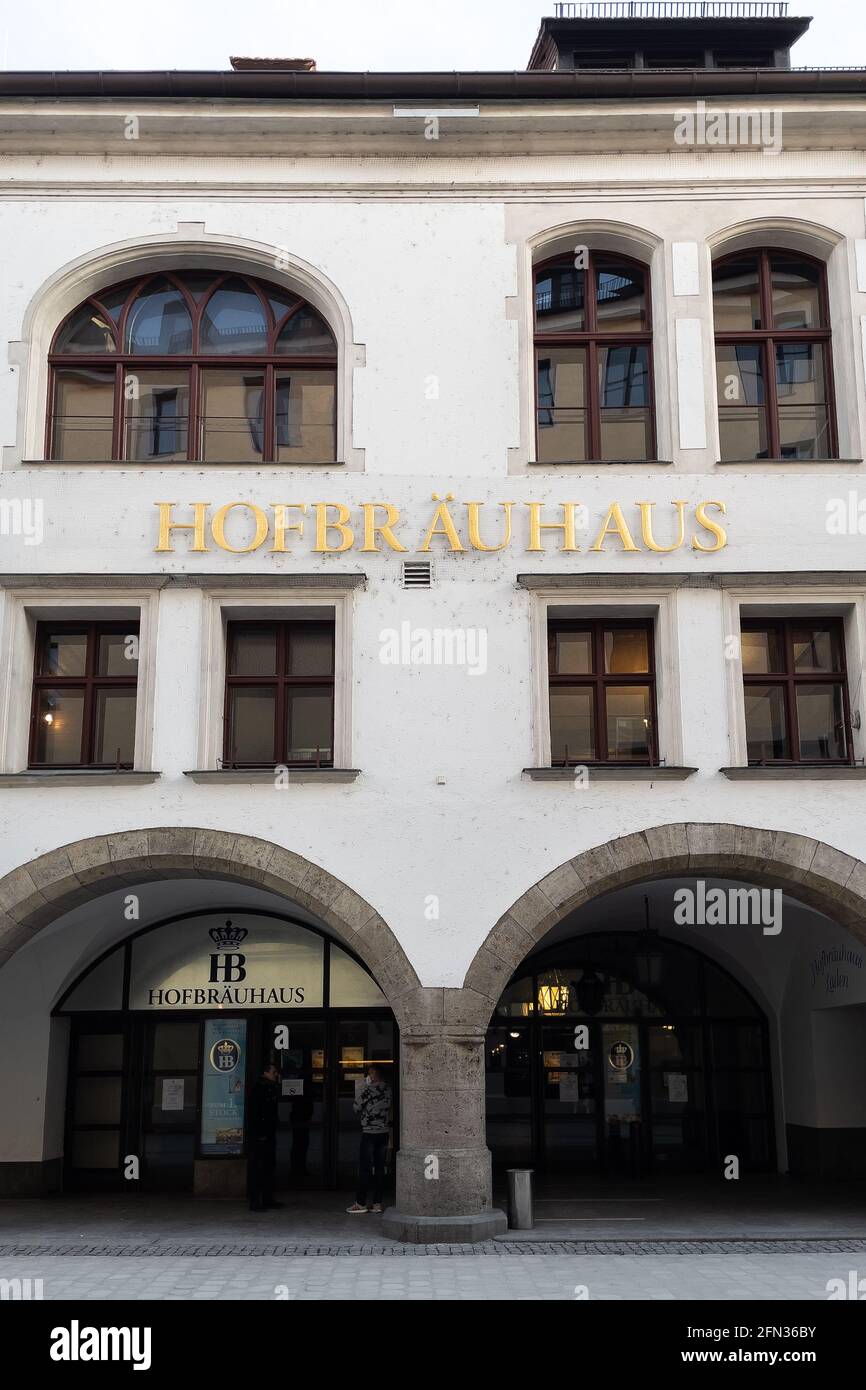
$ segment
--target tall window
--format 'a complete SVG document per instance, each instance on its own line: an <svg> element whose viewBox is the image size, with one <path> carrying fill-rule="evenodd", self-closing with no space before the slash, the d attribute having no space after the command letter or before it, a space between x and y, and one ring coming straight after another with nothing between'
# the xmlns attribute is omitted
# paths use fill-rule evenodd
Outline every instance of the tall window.
<svg viewBox="0 0 866 1390"><path fill-rule="evenodd" d="M720 430L721 460L834 458L837 452L833 395L830 331L824 266L820 263L788 252L763 250L738 254L717 262L713 271L715 340Z"/></svg>
<svg viewBox="0 0 866 1390"><path fill-rule="evenodd" d="M36 656L31 720L30 767L55 768L93 767L127 769L133 767L134 757L138 656L138 623L38 623L36 638Z"/></svg>
<svg viewBox="0 0 866 1390"><path fill-rule="evenodd" d="M847 763L851 761L850 721L842 624L840 619L779 618L743 621L741 639L748 759L750 765L780 762L803 763Z"/></svg>
<svg viewBox="0 0 866 1390"><path fill-rule="evenodd" d="M334 690L334 622L298 620L273 622L235 622L228 625L224 763L226 767L333 766Z"/></svg>
<svg viewBox="0 0 866 1390"><path fill-rule="evenodd" d="M649 460L655 456L653 413L649 273L642 265L622 257L592 252L586 269L576 268L573 254L545 262L535 271L535 324L537 459L542 463Z"/></svg>
<svg viewBox="0 0 866 1390"><path fill-rule="evenodd" d="M549 656L551 759L553 765L577 765L606 762L651 764L657 762L655 683L652 626L649 621L554 621L548 627Z"/></svg>
<svg viewBox="0 0 866 1390"><path fill-rule="evenodd" d="M51 349L47 453L50 458L68 461L128 460L134 462L196 461L242 463L310 463L336 460L336 344L330 329L312 306L285 289L241 275L193 271L139 278L93 296L71 314L57 332Z"/></svg>

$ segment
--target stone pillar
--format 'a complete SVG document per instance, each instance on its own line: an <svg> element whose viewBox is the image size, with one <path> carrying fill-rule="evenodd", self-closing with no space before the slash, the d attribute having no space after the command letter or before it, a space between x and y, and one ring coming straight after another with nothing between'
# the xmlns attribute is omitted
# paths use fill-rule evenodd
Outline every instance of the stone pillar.
<svg viewBox="0 0 866 1390"><path fill-rule="evenodd" d="M397 1157L397 1205L384 1213L384 1234L413 1243L472 1242L491 1238L507 1229L506 1215L492 1207L491 1157L486 1145L485 1126L484 1028L476 1025L433 1023L401 1028L400 1148Z"/></svg>

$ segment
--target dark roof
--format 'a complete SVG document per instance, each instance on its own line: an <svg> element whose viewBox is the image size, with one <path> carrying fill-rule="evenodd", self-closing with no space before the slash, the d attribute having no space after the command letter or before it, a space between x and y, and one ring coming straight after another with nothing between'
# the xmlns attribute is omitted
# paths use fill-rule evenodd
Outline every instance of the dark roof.
<svg viewBox="0 0 866 1390"><path fill-rule="evenodd" d="M240 71L173 70L159 71L62 71L0 72L0 98L28 98L134 100L206 99L288 101L441 101L542 100L567 101L602 98L645 98L734 97L866 93L866 68L797 69L730 69L527 72L298 72L279 69Z"/></svg>

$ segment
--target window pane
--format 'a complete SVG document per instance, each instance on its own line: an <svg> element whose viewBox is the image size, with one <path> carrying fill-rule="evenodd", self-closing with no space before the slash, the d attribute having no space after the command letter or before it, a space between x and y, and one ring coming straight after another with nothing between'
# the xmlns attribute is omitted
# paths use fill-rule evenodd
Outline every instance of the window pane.
<svg viewBox="0 0 866 1390"><path fill-rule="evenodd" d="M713 268L714 329L718 333L762 328L760 305L758 262L757 257L744 257Z"/></svg>
<svg viewBox="0 0 866 1390"><path fill-rule="evenodd" d="M315 687L306 687L289 690L287 745L289 762L332 762L333 716L333 694L329 688Z"/></svg>
<svg viewBox="0 0 866 1390"><path fill-rule="evenodd" d="M137 673L138 665L138 631L136 626L132 625L128 633L103 633L99 635L98 642L97 672L101 675L134 677Z"/></svg>
<svg viewBox="0 0 866 1390"><path fill-rule="evenodd" d="M743 630L741 634L741 645L742 665L744 672L757 674L785 672L786 664L781 631L777 629L768 628L759 630Z"/></svg>
<svg viewBox="0 0 866 1390"><path fill-rule="evenodd" d="M234 675L276 675L276 632L274 628L251 629L246 630L233 628L231 632L230 645L229 674Z"/></svg>
<svg viewBox="0 0 866 1390"><path fill-rule="evenodd" d="M651 455L651 420L649 406L648 348L640 344L598 348L600 421L601 429L600 455L602 459L648 459Z"/></svg>
<svg viewBox="0 0 866 1390"><path fill-rule="evenodd" d="M596 302L597 324L600 331L618 331L623 332L644 331L647 327L647 320L644 272L634 267L620 263L613 259L597 257L595 262L596 276Z"/></svg>
<svg viewBox="0 0 866 1390"><path fill-rule="evenodd" d="M54 351L72 354L77 353L88 354L111 353L117 351L111 324L105 320L95 305L85 304L72 315L58 336Z"/></svg>
<svg viewBox="0 0 866 1390"><path fill-rule="evenodd" d="M73 676L84 675L86 668L87 634L82 632L63 632L40 636L42 643L40 673L61 676Z"/></svg>
<svg viewBox="0 0 866 1390"><path fill-rule="evenodd" d="M844 721L842 689L841 684L798 684L796 688L796 702L799 733L800 755L801 759L841 760L847 757L847 747Z"/></svg>
<svg viewBox="0 0 866 1390"><path fill-rule="evenodd" d="M151 1039L150 1069L155 1072L179 1070L196 1071L198 1064L199 1034L199 1024L195 1022L160 1021L154 1024Z"/></svg>
<svg viewBox="0 0 866 1390"><path fill-rule="evenodd" d="M537 382L538 457L540 462L583 461L587 456L586 422L586 349L577 348L539 349L536 354Z"/></svg>
<svg viewBox="0 0 866 1390"><path fill-rule="evenodd" d="M721 459L748 459L768 456L764 383L763 348L757 344L716 344L716 365L720 428Z"/></svg>
<svg viewBox="0 0 866 1390"><path fill-rule="evenodd" d="M275 761L274 736L275 712L275 692L273 688L263 687L251 687L247 689L235 689L230 694L229 729L229 761L256 764L273 765Z"/></svg>
<svg viewBox="0 0 866 1390"><path fill-rule="evenodd" d="M147 355L162 355L188 353L192 351L192 328L190 315L180 291L165 280L161 279L149 284L134 302L128 315L125 328L125 351Z"/></svg>
<svg viewBox="0 0 866 1390"><path fill-rule="evenodd" d="M604 632L604 649L605 669L606 673L640 673L649 671L649 633L644 627L634 629L611 629Z"/></svg>
<svg viewBox="0 0 866 1390"><path fill-rule="evenodd" d="M783 686L774 685L761 685L748 683L744 692L748 762L763 762L790 757Z"/></svg>
<svg viewBox="0 0 866 1390"><path fill-rule="evenodd" d="M260 462L262 457L264 426L264 375L259 372L245 373L206 370L201 372L201 456L204 461L246 462Z"/></svg>
<svg viewBox="0 0 866 1390"><path fill-rule="evenodd" d="M777 343L776 348L776 379L780 421L780 431L783 457L815 458L826 457L829 448L824 361L824 350L821 344L801 343Z"/></svg>
<svg viewBox="0 0 866 1390"><path fill-rule="evenodd" d="M118 1131L104 1131L97 1130L75 1132L72 1137L72 1166L76 1168L113 1169L119 1167L119 1154L120 1140Z"/></svg>
<svg viewBox="0 0 866 1390"><path fill-rule="evenodd" d="M258 296L241 279L233 278L224 283L213 295L205 307L201 324L201 341L200 350L204 353L228 353L236 355L261 355L268 351L267 321L264 308Z"/></svg>
<svg viewBox="0 0 866 1390"><path fill-rule="evenodd" d="M810 624L792 627L792 640L795 670L799 672L818 671L829 672L842 670L843 662L839 629L835 625L815 626Z"/></svg>
<svg viewBox="0 0 866 1390"><path fill-rule="evenodd" d="M125 418L125 458L145 462L152 459L181 460L187 457L189 397L189 381L187 371L137 371L125 373L124 382Z"/></svg>
<svg viewBox="0 0 866 1390"><path fill-rule="evenodd" d="M771 271L774 327L780 329L800 329L822 326L819 288L821 273L820 267L811 263L773 256L771 260Z"/></svg>
<svg viewBox="0 0 866 1390"><path fill-rule="evenodd" d="M559 674L584 674L591 673L593 668L592 635L591 631L560 631L555 634L555 671Z"/></svg>
<svg viewBox="0 0 866 1390"><path fill-rule="evenodd" d="M81 764L82 726L84 702L84 690L65 690L45 688L40 690L37 697L37 725L35 741L35 762L48 764Z"/></svg>
<svg viewBox="0 0 866 1390"><path fill-rule="evenodd" d="M550 695L551 754L553 762L561 762L567 757L569 761L590 760L596 758L596 743L593 687L551 687Z"/></svg>
<svg viewBox="0 0 866 1390"><path fill-rule="evenodd" d="M650 687L640 685L620 686L606 685L605 692L607 727L608 755L609 759L645 759L650 756L652 727L652 704Z"/></svg>
<svg viewBox="0 0 866 1390"><path fill-rule="evenodd" d="M122 1078L118 1076L79 1076L76 1080L73 1107L73 1119L75 1124L116 1124L120 1122L121 1109Z"/></svg>
<svg viewBox="0 0 866 1390"><path fill-rule="evenodd" d="M291 315L280 330L276 345L276 352L282 354L315 355L336 355L336 346L333 336L324 320L309 306L302 306ZM278 320L283 316L272 303Z"/></svg>
<svg viewBox="0 0 866 1390"><path fill-rule="evenodd" d="M123 1065L123 1035L119 1033L96 1033L92 1034L80 1034L77 1040L75 1056L76 1071L80 1072L121 1070Z"/></svg>
<svg viewBox="0 0 866 1390"><path fill-rule="evenodd" d="M125 765L132 765L134 760L136 691L132 689L96 689L95 697L94 762Z"/></svg>
<svg viewBox="0 0 866 1390"><path fill-rule="evenodd" d="M81 368L74 370L63 369L56 372L52 440L52 457L66 461L102 461L112 459L115 370Z"/></svg>
<svg viewBox="0 0 866 1390"><path fill-rule="evenodd" d="M585 330L585 272L566 262L559 266L552 267L539 274L536 279L535 302L536 325L539 332L575 332Z"/></svg>
<svg viewBox="0 0 866 1390"><path fill-rule="evenodd" d="M280 371L276 378L276 413L275 432L276 458L278 462L319 462L335 460L336 378L332 369L320 370L298 370L290 376Z"/></svg>
<svg viewBox="0 0 866 1390"><path fill-rule="evenodd" d="M334 635L333 628L323 629L312 625L308 627L300 626L291 629L289 640L289 672L294 675L329 675L333 673L334 665Z"/></svg>

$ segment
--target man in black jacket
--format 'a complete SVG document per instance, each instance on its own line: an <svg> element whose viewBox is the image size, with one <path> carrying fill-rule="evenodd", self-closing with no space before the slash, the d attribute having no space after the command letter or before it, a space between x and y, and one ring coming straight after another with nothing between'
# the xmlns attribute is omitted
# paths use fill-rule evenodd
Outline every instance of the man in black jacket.
<svg viewBox="0 0 866 1390"><path fill-rule="evenodd" d="M268 1063L250 1089L247 1101L248 1178L250 1209L256 1211L280 1208L285 1205L273 1199L273 1182L276 1154L276 1134L278 1118L279 1086L279 1071L273 1063Z"/></svg>

